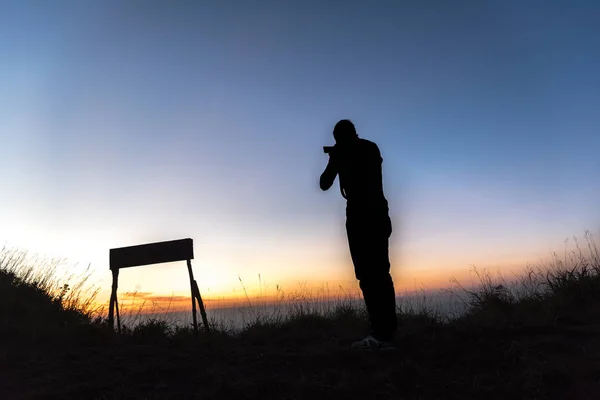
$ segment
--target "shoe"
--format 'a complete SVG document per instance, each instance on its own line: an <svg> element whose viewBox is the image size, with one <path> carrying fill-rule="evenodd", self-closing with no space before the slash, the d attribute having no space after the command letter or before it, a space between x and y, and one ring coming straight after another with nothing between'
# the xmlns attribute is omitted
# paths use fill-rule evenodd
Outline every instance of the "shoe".
<svg viewBox="0 0 600 400"><path fill-rule="evenodd" d="M365 338L359 341L354 342L351 346L352 349L367 350L394 350L395 348L392 342L386 341L382 341L378 340L370 335Z"/></svg>

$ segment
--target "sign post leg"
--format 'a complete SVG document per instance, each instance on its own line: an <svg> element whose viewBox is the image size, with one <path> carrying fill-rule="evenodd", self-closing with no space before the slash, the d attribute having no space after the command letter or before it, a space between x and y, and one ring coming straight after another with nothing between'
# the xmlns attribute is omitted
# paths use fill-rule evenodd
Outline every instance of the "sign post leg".
<svg viewBox="0 0 600 400"><path fill-rule="evenodd" d="M196 310L196 298L194 285L195 281L193 275L191 264L191 260L187 259L187 265L190 278L191 291L192 309L193 323L194 329L194 333L197 337L198 333L197 315Z"/></svg>
<svg viewBox="0 0 600 400"><path fill-rule="evenodd" d="M118 300L115 296L115 305L116 309L117 323L118 332L120 335L121 331L121 326L119 309Z"/></svg>
<svg viewBox="0 0 600 400"><path fill-rule="evenodd" d="M197 283L194 279L194 286L197 300L199 304L201 315L205 329L205 331L209 334L210 330L207 317L206 312L200 293L199 289L197 285Z"/></svg>
<svg viewBox="0 0 600 400"><path fill-rule="evenodd" d="M117 298L118 279L119 271L118 269L112 269L112 284L110 301L109 310L108 322L111 330L114 330L114 311L116 305L117 311L117 316L119 327L119 333L120 331L120 321L118 309Z"/></svg>

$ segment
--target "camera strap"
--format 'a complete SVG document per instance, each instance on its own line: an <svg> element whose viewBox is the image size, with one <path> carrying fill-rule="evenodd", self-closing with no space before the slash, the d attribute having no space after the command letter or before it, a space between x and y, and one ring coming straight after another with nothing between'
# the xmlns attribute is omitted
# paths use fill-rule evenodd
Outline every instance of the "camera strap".
<svg viewBox="0 0 600 400"><path fill-rule="evenodd" d="M340 192L343 198L347 200L347 199L344 188L343 187L341 183L341 181L339 186L340 188Z"/></svg>

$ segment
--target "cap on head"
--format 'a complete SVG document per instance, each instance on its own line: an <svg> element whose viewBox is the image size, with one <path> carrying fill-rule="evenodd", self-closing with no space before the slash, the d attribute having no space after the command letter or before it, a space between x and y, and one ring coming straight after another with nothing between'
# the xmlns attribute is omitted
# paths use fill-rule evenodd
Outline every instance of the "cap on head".
<svg viewBox="0 0 600 400"><path fill-rule="evenodd" d="M358 138L354 124L350 120L344 119L337 122L334 128L333 133L334 138L337 143L346 143L354 139Z"/></svg>

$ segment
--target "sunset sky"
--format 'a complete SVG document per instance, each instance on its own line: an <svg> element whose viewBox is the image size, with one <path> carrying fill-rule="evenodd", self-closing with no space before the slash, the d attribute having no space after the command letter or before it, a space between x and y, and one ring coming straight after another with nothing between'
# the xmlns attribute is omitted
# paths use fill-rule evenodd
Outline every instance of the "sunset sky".
<svg viewBox="0 0 600 400"><path fill-rule="evenodd" d="M0 243L71 260L80 268L90 262L105 297L110 289L109 248L190 237L194 239L196 256L193 264L202 295L209 297L236 296L242 290L238 275L252 291L258 283L258 273L267 285L293 288L303 281L310 286L354 284L344 229L344 202L336 185L328 192L321 192L317 181L327 161L321 146L333 144L331 132L338 119L353 119L360 135L379 144L384 160L384 185L394 225L391 247L392 269L398 291L424 286L430 288L447 286L450 277L467 276L471 265L510 271L564 250L564 240L588 229L600 236L600 51L600 9L594 1L432 1L236 1L123 2L107 1L2 2L0 8L0 128L1 150ZM190 289L183 263L131 269L121 272L121 292L137 290L152 296L187 295Z"/></svg>

